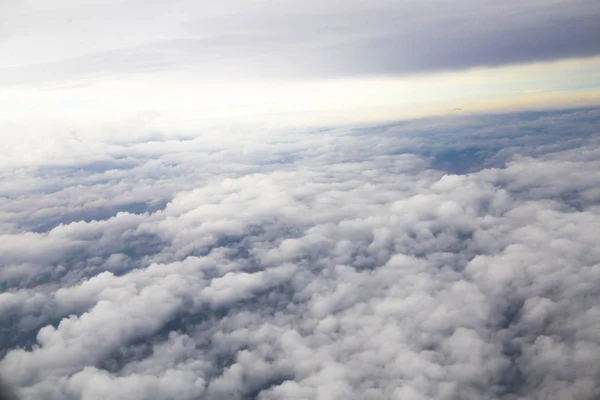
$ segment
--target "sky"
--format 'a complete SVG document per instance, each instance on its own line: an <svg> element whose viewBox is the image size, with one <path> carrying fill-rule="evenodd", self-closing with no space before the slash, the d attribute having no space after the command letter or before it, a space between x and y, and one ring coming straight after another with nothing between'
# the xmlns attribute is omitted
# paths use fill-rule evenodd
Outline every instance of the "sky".
<svg viewBox="0 0 600 400"><path fill-rule="evenodd" d="M188 1L66 1L0 0L0 387L0 398L31 400L217 400L334 399L369 400L591 400L600 396L600 201L600 3L592 0L450 1Z"/></svg>
<svg viewBox="0 0 600 400"><path fill-rule="evenodd" d="M387 121L410 117L445 114L459 108L472 112L539 108L582 107L599 104L600 81L599 6L595 0L556 1L510 1L436 0L430 2L377 0L369 2L307 1L179 1L19 1L3 0L0 27L0 116L7 118L58 117L65 121L121 119L148 112L160 115L170 127L182 129L211 120L292 124L300 126ZM196 122L182 123L193 117Z"/></svg>

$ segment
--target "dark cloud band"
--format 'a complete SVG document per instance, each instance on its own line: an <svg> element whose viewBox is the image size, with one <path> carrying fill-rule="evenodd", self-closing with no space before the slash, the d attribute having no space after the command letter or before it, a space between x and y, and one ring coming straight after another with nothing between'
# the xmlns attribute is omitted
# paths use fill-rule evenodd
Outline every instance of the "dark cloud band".
<svg viewBox="0 0 600 400"><path fill-rule="evenodd" d="M421 2L408 1L392 2L380 0L365 5L350 3L338 6L328 2L289 2L263 7L253 2L225 1L221 10L199 2L159 3L142 11L137 4L102 5L101 10L65 7L43 19L45 11L14 11L35 26L45 27L46 31L31 29L25 37L17 25L7 21L4 30L6 53L15 59L0 70L0 85L78 80L85 78L118 77L134 73L174 71L192 67L198 76L214 79L248 78L335 77L411 74L556 60L600 55L599 29L600 8L594 0L560 1L506 1L501 4L469 0ZM34 49L38 42L28 37L55 40L57 56L31 57L49 49ZM110 21L110 30L121 34L106 34L106 21ZM112 20L101 19L106 14L117 14ZM66 24L66 17L78 23ZM144 32L147 40L139 39Z"/></svg>

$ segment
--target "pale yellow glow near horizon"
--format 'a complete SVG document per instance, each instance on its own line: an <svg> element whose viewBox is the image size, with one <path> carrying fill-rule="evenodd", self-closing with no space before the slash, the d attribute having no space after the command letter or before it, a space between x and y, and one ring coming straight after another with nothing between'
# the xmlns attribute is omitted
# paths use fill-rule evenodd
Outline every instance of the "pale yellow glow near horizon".
<svg viewBox="0 0 600 400"><path fill-rule="evenodd" d="M89 122L113 120L141 113L153 113L157 127L176 129L192 128L204 122L271 122L308 125L339 124L384 121L449 113L459 109L463 112L478 112L544 108L579 107L600 105L600 57L471 70L402 77L388 77L293 81L211 82L189 73L164 73L98 80L93 82L70 82L62 86L27 87L17 86L0 91L0 118L39 117Z"/></svg>

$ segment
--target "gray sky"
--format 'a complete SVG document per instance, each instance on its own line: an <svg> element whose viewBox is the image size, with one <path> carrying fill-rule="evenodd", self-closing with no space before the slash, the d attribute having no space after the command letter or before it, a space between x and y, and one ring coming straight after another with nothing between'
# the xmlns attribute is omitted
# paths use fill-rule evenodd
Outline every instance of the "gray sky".
<svg viewBox="0 0 600 400"><path fill-rule="evenodd" d="M0 85L71 80L78 78L124 76L132 73L192 70L202 79L311 78L409 74L591 56L600 54L600 3L593 0L549 1L476 1L472 0L394 1L377 0L368 2L308 1L265 2L228 0L220 2L192 1L55 1L49 2L4 0L1 5L0 54Z"/></svg>

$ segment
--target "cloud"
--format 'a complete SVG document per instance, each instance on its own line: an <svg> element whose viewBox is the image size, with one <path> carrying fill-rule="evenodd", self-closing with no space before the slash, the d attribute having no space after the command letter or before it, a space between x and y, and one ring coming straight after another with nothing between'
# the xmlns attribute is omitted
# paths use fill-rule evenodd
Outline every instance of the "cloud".
<svg viewBox="0 0 600 400"><path fill-rule="evenodd" d="M151 142L136 134L129 137L86 136L82 139L84 151L59 160L40 151L38 159L27 160L6 152L0 209L3 250L0 254L1 375L25 399L308 398L405 399L539 399L592 398L598 394L600 346L597 335L600 252L595 242L600 221L598 109L572 111L433 118L372 127L334 128L324 131L293 131L258 135L249 140L234 131L192 138L156 137ZM69 146L69 137L59 137L52 146Z"/></svg>
<svg viewBox="0 0 600 400"><path fill-rule="evenodd" d="M449 3L440 0L428 5L412 1L392 2L381 0L364 4L346 4L342 9L334 2L296 1L266 6L259 3L233 0L217 4L205 2L155 2L150 6L131 1L124 3L107 2L75 7L69 2L59 1L50 8L30 3L13 3L6 6L7 19L4 24L2 50L7 56L0 74L0 85L35 84L124 75L149 72L194 70L197 75L228 80L232 77L307 77L408 74L594 56L599 55L600 48L596 39L600 34L597 22L600 9L594 0L546 2L540 1L510 1L497 5L466 0Z"/></svg>

